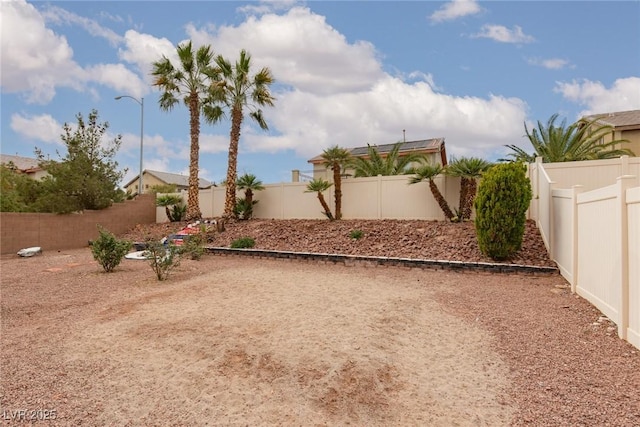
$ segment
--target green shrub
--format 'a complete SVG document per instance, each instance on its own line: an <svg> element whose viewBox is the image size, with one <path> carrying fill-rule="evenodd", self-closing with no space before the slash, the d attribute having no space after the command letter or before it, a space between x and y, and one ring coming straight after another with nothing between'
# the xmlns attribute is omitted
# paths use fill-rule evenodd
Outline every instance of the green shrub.
<svg viewBox="0 0 640 427"><path fill-rule="evenodd" d="M362 230L356 229L357 230L352 230L350 233L350 238L351 238L356 240L361 238L365 235L364 234Z"/></svg>
<svg viewBox="0 0 640 427"><path fill-rule="evenodd" d="M166 280L171 270L179 265L180 257L180 249L175 245L171 243L164 244L158 241L151 241L147 241L147 251L150 265L156 276L159 281Z"/></svg>
<svg viewBox="0 0 640 427"><path fill-rule="evenodd" d="M245 237L234 240L231 244L231 248L253 248L255 245L255 241L253 238L249 237Z"/></svg>
<svg viewBox="0 0 640 427"><path fill-rule="evenodd" d="M131 247L131 242L124 240L119 240L111 233L99 226L98 225L99 237L91 243L91 248L94 259L99 262L105 272L111 272L120 263Z"/></svg>
<svg viewBox="0 0 640 427"><path fill-rule="evenodd" d="M238 198L234 210L234 216L240 220L247 220L251 218L253 213L253 206L258 203L258 200L253 201L249 201L245 198Z"/></svg>
<svg viewBox="0 0 640 427"><path fill-rule="evenodd" d="M190 235L184 239L184 242L180 249L181 253L189 256L193 260L199 260L204 253L205 235L203 231L199 233Z"/></svg>
<svg viewBox="0 0 640 427"><path fill-rule="evenodd" d="M503 260L515 254L521 247L525 229L526 219L526 212L532 197L531 183L525 173L525 166L520 163L503 163L493 167L486 172L480 182L478 193L475 203L476 213L475 226L479 247L482 253L495 260Z"/></svg>

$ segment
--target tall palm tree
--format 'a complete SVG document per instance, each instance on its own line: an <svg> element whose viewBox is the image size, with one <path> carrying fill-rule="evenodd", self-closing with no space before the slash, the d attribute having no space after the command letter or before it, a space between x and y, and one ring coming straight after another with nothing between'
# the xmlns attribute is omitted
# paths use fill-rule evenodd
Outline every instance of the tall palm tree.
<svg viewBox="0 0 640 427"><path fill-rule="evenodd" d="M330 220L334 220L334 216L333 216L327 203L323 196L322 192L330 188L333 184L321 178L316 178L311 181L307 184L307 188L304 192L316 192L319 201L324 210L324 215Z"/></svg>
<svg viewBox="0 0 640 427"><path fill-rule="evenodd" d="M451 221L455 216L448 204L435 183L434 178L438 175L444 172L443 166L439 164L426 163L416 169L414 176L409 179L409 184L415 184L427 180L429 184L430 190L433 196L436 200L447 219Z"/></svg>
<svg viewBox="0 0 640 427"><path fill-rule="evenodd" d="M166 56L153 63L153 69L151 73L154 77L153 85L163 91L159 100L160 108L165 111L170 111L182 100L189 110L190 118L190 153L188 198L186 220L191 221L196 220L202 217L199 205L199 149L200 117L202 113L207 122L214 122L211 117L207 115L208 101L208 88L216 73L212 64L214 53L209 45L202 46L194 51L191 41L176 46L179 62L176 67Z"/></svg>
<svg viewBox="0 0 640 427"><path fill-rule="evenodd" d="M470 219L477 190L477 180L491 165L491 163L483 159L475 157L462 157L457 159L455 158L448 164L445 173L450 176L460 177L461 181L459 209L459 221Z"/></svg>
<svg viewBox="0 0 640 427"><path fill-rule="evenodd" d="M266 67L262 68L255 75L250 75L251 67L251 56L243 48L237 61L233 65L219 54L215 60L219 72L217 80L210 87L210 97L215 104L209 111L210 115L217 120L223 117L227 111L231 117L231 124L226 183L226 192L224 216L228 218L233 216L236 202L236 187L238 151L241 128L244 117L244 108L250 109L249 116L264 130L268 130L268 126L259 107L273 106L275 99L269 91L269 86L275 82L270 69Z"/></svg>
<svg viewBox="0 0 640 427"><path fill-rule="evenodd" d="M342 217L341 206L342 205L341 200L342 196L341 183L342 173L346 167L350 164L352 158L349 150L339 147L336 145L324 150L322 155L324 166L333 171L333 180L335 187L335 219L339 221Z"/></svg>
<svg viewBox="0 0 640 427"><path fill-rule="evenodd" d="M244 191L246 203L250 206L254 205L253 204L253 197L254 191L261 191L265 188L262 182L253 174L246 173L238 178L237 183L237 188Z"/></svg>
<svg viewBox="0 0 640 427"><path fill-rule="evenodd" d="M567 126L565 118L559 125L554 124L559 114L553 114L545 125L538 121L538 126L530 131L525 122L525 129L526 135L533 147L534 153L529 155L525 150L513 145L505 145L514 152L507 155L513 160L529 162L535 161L535 157L542 157L543 162L559 162L615 158L625 155L635 155L631 150L624 148L616 148L617 145L628 143L628 140L615 140L601 144L602 138L612 132L612 127L608 125L599 125L596 119L586 122L579 121Z"/></svg>
<svg viewBox="0 0 640 427"><path fill-rule="evenodd" d="M355 171L354 174L355 177L365 177L383 175L383 176L396 175L411 173L411 164L426 159L424 155L414 153L403 156L398 155L401 147L402 143L397 143L387 155L383 157L379 152L375 146L368 145L368 158L359 157L354 158L351 164Z"/></svg>

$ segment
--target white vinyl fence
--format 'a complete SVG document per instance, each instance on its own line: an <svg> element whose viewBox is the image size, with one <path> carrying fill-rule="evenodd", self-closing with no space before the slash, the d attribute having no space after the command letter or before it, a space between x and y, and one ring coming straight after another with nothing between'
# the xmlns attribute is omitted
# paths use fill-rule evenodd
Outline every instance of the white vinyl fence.
<svg viewBox="0 0 640 427"><path fill-rule="evenodd" d="M342 211L344 219L408 219L441 220L446 219L430 191L428 182L408 185L409 175L399 176L381 176L362 178L347 178L342 181ZM316 193L306 193L306 183L293 182L291 183L267 184L262 191L254 192L254 200L260 201L254 206L253 217L265 219L326 219ZM225 187L213 187L199 192L199 205L204 218L221 217L224 211ZM453 210L458 207L460 186L460 178L448 177L439 174L434 181ZM334 185L322 194L334 214ZM167 222L164 208L157 208L157 222ZM187 201L187 191L181 192L185 205ZM238 190L237 197L244 197L243 192Z"/></svg>
<svg viewBox="0 0 640 427"><path fill-rule="evenodd" d="M588 300L617 325L619 336L640 349L640 158L624 157L620 159L585 162L571 162L560 164L543 164L539 161L529 168L535 196L530 211L537 221L543 239L552 258L557 264L561 273L572 286L572 290ZM575 176L571 175L571 165L575 166Z"/></svg>

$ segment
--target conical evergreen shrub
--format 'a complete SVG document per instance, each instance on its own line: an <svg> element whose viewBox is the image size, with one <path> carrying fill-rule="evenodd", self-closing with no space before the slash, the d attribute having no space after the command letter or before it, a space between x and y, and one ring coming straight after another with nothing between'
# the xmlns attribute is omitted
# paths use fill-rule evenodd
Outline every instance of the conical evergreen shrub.
<svg viewBox="0 0 640 427"><path fill-rule="evenodd" d="M480 250L485 255L495 260L504 260L514 255L521 248L526 224L526 212L529 206L532 196L531 184L525 172L526 166L520 163L502 163L494 166L485 173L480 183L475 203L476 213L475 226Z"/></svg>

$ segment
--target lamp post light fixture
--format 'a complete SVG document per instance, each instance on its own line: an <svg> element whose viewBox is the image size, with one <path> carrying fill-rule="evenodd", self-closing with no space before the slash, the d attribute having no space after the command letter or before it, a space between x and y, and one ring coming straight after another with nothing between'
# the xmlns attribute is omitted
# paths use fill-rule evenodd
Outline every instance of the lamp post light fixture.
<svg viewBox="0 0 640 427"><path fill-rule="evenodd" d="M128 95L116 96L114 100L119 100L123 98L129 98L133 100L139 104L141 108L140 125L140 169L138 189L138 193L139 195L143 194L143 146L144 112L144 98L142 97L139 99Z"/></svg>

